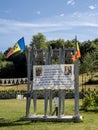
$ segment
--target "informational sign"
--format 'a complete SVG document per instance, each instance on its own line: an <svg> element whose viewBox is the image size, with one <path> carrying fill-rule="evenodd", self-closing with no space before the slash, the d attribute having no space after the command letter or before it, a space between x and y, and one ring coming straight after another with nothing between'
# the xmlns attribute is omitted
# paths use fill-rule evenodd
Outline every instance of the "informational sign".
<svg viewBox="0 0 98 130"><path fill-rule="evenodd" d="M72 64L61 64L57 65L45 65L39 66L41 65L33 66L33 89L37 90L42 89L74 89L74 65Z"/></svg>

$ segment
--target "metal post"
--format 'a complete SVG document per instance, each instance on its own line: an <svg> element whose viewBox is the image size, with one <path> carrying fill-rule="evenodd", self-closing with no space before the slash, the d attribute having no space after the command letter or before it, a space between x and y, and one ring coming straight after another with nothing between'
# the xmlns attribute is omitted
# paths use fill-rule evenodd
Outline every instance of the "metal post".
<svg viewBox="0 0 98 130"><path fill-rule="evenodd" d="M62 109L61 111L62 98L61 99L62 92L60 88L59 89L59 94L58 92L59 96L59 101L58 114L59 119L61 117L61 113ZM62 64L62 56L63 52L62 54L62 48L59 48L59 64Z"/></svg>
<svg viewBox="0 0 98 130"><path fill-rule="evenodd" d="M49 105L50 113L50 117L52 114L52 90L50 88L49 93Z"/></svg>
<svg viewBox="0 0 98 130"><path fill-rule="evenodd" d="M77 123L80 119L79 114L79 74L78 63L78 59L77 59L74 65L75 79L75 119Z"/></svg>
<svg viewBox="0 0 98 130"><path fill-rule="evenodd" d="M61 114L64 114L64 102L65 98L64 95L64 90L59 89L59 110L58 115L60 118ZM63 49L61 48L59 48L59 64L62 64L63 62Z"/></svg>
<svg viewBox="0 0 98 130"><path fill-rule="evenodd" d="M45 65L47 65L51 64L51 48L47 49L46 48L46 52L47 52ZM50 88L49 93L49 105L50 115L52 115L52 90ZM45 110L44 108L45 112L44 110L44 116L46 116L47 112L48 105L48 101L47 92L44 93L46 93L45 104ZM46 89L45 91L47 91Z"/></svg>
<svg viewBox="0 0 98 130"><path fill-rule="evenodd" d="M47 52L46 59L45 65L47 65L51 64L51 54L50 49L46 49L46 54Z"/></svg>
<svg viewBox="0 0 98 130"><path fill-rule="evenodd" d="M61 98L61 102L62 100L61 105L61 114L64 115L65 111L65 91L64 90L60 90L62 91L61 94L62 92Z"/></svg>
<svg viewBox="0 0 98 130"><path fill-rule="evenodd" d="M33 92L33 98L34 110L34 115L36 115L37 105L37 93L35 89Z"/></svg>
<svg viewBox="0 0 98 130"><path fill-rule="evenodd" d="M51 116L52 114L52 90L50 88L49 93L49 105L50 107L49 106L50 114ZM52 48L50 47L48 54L48 64L53 64L50 62L52 62L51 58L52 52Z"/></svg>
<svg viewBox="0 0 98 130"><path fill-rule="evenodd" d="M59 94L58 92L59 97L59 101L58 114L58 118L62 117L61 116L61 89L59 89Z"/></svg>
<svg viewBox="0 0 98 130"><path fill-rule="evenodd" d="M48 103L48 91L49 90L45 89L45 96L44 109L44 117L46 118L47 117L47 113Z"/></svg>
<svg viewBox="0 0 98 130"><path fill-rule="evenodd" d="M63 55L63 49L61 48L59 48L59 64L62 64L63 59L62 61Z"/></svg>
<svg viewBox="0 0 98 130"><path fill-rule="evenodd" d="M30 89L31 89L30 86L31 85L30 81L30 77L31 73L30 74L31 70L30 57L30 48L28 48L27 62L27 72L28 82L27 87L27 91L26 104L26 117L29 117L30 109L30 104L31 100Z"/></svg>

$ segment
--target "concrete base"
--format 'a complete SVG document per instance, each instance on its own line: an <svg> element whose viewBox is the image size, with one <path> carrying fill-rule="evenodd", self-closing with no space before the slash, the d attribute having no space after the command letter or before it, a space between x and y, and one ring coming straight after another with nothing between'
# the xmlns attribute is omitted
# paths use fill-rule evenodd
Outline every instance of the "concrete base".
<svg viewBox="0 0 98 130"><path fill-rule="evenodd" d="M21 120L24 121L32 121L36 122L34 121L47 122L81 122L82 120L82 116L74 117L76 116L60 116L62 117L55 116L51 116L37 115L31 115L28 117L22 117Z"/></svg>

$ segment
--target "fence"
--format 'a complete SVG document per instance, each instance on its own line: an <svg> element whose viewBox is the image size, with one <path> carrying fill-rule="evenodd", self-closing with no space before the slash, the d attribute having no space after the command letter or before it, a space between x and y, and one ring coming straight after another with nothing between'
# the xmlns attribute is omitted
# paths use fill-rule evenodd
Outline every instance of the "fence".
<svg viewBox="0 0 98 130"><path fill-rule="evenodd" d="M10 85L23 84L27 83L27 78L10 78L8 79L0 79L0 85Z"/></svg>

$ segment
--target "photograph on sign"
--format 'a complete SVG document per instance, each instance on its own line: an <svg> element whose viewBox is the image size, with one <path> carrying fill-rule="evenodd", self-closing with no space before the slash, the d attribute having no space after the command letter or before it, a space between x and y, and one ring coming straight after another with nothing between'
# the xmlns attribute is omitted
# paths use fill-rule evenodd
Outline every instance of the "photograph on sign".
<svg viewBox="0 0 98 130"><path fill-rule="evenodd" d="M36 71L36 76L42 76L42 67L36 67L35 73Z"/></svg>
<svg viewBox="0 0 98 130"><path fill-rule="evenodd" d="M42 89L74 89L74 65L72 64L62 64L58 65L44 65L40 66L42 65L38 66L40 65L33 66L33 89L37 89L35 90Z"/></svg>
<svg viewBox="0 0 98 130"><path fill-rule="evenodd" d="M67 75L72 75L72 66L68 65L70 66L65 66L64 69L64 74Z"/></svg>

